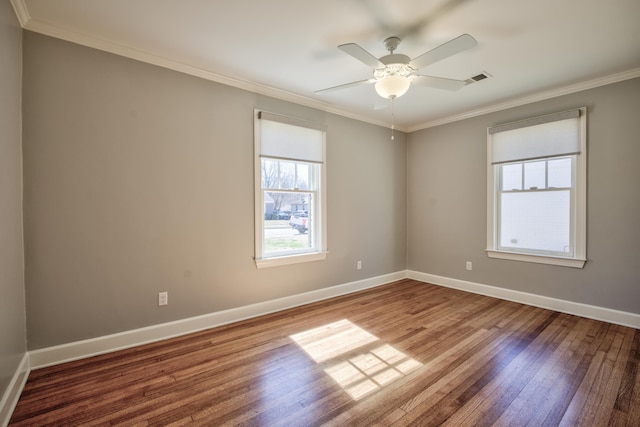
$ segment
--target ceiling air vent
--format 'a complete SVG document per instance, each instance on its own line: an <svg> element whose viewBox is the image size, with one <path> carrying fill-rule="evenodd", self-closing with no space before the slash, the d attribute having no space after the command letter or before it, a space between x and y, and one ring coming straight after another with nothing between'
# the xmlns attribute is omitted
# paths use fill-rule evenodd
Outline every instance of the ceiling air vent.
<svg viewBox="0 0 640 427"><path fill-rule="evenodd" d="M468 79L467 80L467 84L475 83L493 76L490 75L490 74L485 71L472 77Z"/></svg>

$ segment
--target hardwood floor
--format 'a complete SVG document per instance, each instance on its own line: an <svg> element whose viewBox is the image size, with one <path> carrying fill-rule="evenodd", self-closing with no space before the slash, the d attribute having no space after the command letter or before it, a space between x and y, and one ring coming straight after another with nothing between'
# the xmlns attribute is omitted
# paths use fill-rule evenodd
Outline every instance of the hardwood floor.
<svg viewBox="0 0 640 427"><path fill-rule="evenodd" d="M95 426L121 425L374 426L490 426L640 426L640 330L633 329L404 279L385 286L185 336L31 372L10 424L14 426L80 425Z"/></svg>

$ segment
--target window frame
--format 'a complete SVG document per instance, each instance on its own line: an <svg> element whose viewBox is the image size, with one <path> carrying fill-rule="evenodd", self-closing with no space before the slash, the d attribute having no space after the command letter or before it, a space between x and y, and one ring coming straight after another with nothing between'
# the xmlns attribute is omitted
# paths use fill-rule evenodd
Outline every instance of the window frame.
<svg viewBox="0 0 640 427"><path fill-rule="evenodd" d="M273 267L322 260L326 259L327 254L326 205L326 126L298 119L266 112L255 109L254 114L254 193L255 209L254 227L255 233L255 249L254 258L257 268ZM304 250L283 251L270 254L264 254L265 194L270 191L275 192L308 193L315 193L312 208L314 212L310 211L311 227L308 232L314 244L311 248ZM312 162L294 158L274 157L261 155L261 120L270 120L296 126L316 129L322 132L321 149L322 162ZM262 159L271 159L277 161L312 165L315 170L312 174L315 181L315 189L278 189L262 187ZM261 118L262 113L265 118Z"/></svg>
<svg viewBox="0 0 640 427"><path fill-rule="evenodd" d="M580 150L579 154L551 155L535 159L522 159L500 164L493 164L493 134L487 128L487 244L486 253L491 258L503 259L578 268L583 268L586 261L586 229L587 167L586 107L578 108L579 114L579 140ZM569 256L532 250L515 250L500 246L499 218L500 214L501 177L502 165L522 163L524 175L524 163L535 161L572 157L572 189L570 193L570 236L573 255ZM538 123L540 118L528 119L532 124L523 126L533 126ZM524 190L524 180L522 192L537 190Z"/></svg>

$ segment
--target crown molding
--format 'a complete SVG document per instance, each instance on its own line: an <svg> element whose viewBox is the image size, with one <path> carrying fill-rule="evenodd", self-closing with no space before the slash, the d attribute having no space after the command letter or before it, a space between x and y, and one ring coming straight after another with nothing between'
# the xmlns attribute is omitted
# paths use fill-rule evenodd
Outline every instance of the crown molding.
<svg viewBox="0 0 640 427"><path fill-rule="evenodd" d="M384 127L389 127L389 123L343 110L337 106L283 90L255 83L229 77L150 53L125 45L65 29L40 20L30 18L23 0L11 0L21 11L22 18L19 17L23 29L70 42L143 62L218 83L255 93L313 108L319 109L326 112ZM396 130L406 133L406 129L396 125Z"/></svg>
<svg viewBox="0 0 640 427"><path fill-rule="evenodd" d="M12 5L15 13L19 21L20 25L24 28L27 23L32 19L29 14L28 9L24 1L25 0L9 0Z"/></svg>
<svg viewBox="0 0 640 427"><path fill-rule="evenodd" d="M143 62L258 94L282 100L386 128L391 127L388 122L374 119L342 109L338 106L301 95L268 86L229 77L140 50L135 48L61 28L46 22L31 18L24 0L9 0L23 29L31 31L70 42ZM634 69L573 84L483 107L458 114L451 115L419 124L406 126L396 125L395 130L407 133L446 124L565 95L634 78L640 77L640 68Z"/></svg>
<svg viewBox="0 0 640 427"><path fill-rule="evenodd" d="M610 75L604 76L578 83L518 98L472 110L464 113L449 116L407 128L407 133L450 123L512 108L582 91L635 78L640 77L640 68L634 69Z"/></svg>

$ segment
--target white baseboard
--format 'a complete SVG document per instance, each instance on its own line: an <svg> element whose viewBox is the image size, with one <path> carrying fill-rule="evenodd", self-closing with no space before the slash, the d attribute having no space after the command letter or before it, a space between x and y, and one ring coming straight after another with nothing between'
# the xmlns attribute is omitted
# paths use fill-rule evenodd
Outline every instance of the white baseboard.
<svg viewBox="0 0 640 427"><path fill-rule="evenodd" d="M30 371L29 360L29 354L25 353L22 358L20 363L0 401L0 426L6 427L17 404L22 391L25 385Z"/></svg>
<svg viewBox="0 0 640 427"><path fill-rule="evenodd" d="M406 278L406 270L398 272L290 296L208 314L95 338L31 351L29 353L31 368L35 369L58 364L148 343L162 340L266 314L374 287Z"/></svg>
<svg viewBox="0 0 640 427"><path fill-rule="evenodd" d="M420 272L408 270L407 277L413 279L442 286L520 303L584 317L630 327L640 329L640 315L633 313L569 301L487 285Z"/></svg>
<svg viewBox="0 0 640 427"><path fill-rule="evenodd" d="M62 363L174 337L306 304L378 286L408 277L417 280L442 286L553 310L640 329L640 315L631 313L497 287L409 270L404 270L398 272L263 302L176 321L46 348L30 351L29 356L30 369L35 369Z"/></svg>
<svg viewBox="0 0 640 427"><path fill-rule="evenodd" d="M294 307L379 286L406 278L525 304L640 329L640 315L636 314L497 287L409 270L403 270L398 272L254 304L195 317L52 347L30 351L23 358L0 402L0 426L7 425L31 370L162 340Z"/></svg>

